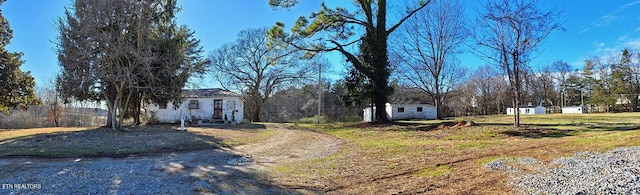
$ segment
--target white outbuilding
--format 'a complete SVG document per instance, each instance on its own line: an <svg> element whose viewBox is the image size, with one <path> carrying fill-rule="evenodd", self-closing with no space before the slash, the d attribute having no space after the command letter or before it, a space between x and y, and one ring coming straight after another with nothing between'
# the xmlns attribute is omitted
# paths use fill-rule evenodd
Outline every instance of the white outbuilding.
<svg viewBox="0 0 640 195"><path fill-rule="evenodd" d="M229 121L234 120L238 124L242 122L243 118L243 105L244 99L240 96L232 92L218 88L211 88L207 89L190 89L184 91L184 101L177 104L170 102L166 105L147 104L147 114L150 119L154 119L161 123L179 123L181 118L193 121L196 123L208 123L223 122L225 119Z"/></svg>
<svg viewBox="0 0 640 195"><path fill-rule="evenodd" d="M585 106L567 106L562 108L562 113L565 114L583 114L588 112L588 108Z"/></svg>
<svg viewBox="0 0 640 195"><path fill-rule="evenodd" d="M387 117L393 120L399 120L422 119L436 119L436 111L435 107L417 98L403 97L398 98L392 98L389 103L385 103L385 110ZM376 107L374 105L372 113L372 107L366 107L363 111L363 121L369 122L372 121L372 114L375 116Z"/></svg>
<svg viewBox="0 0 640 195"><path fill-rule="evenodd" d="M519 111L520 109L520 114L545 114L546 112L546 108L540 105L536 106L520 106ZM507 108L507 115L514 115L515 113L515 109L511 107L512 108Z"/></svg>

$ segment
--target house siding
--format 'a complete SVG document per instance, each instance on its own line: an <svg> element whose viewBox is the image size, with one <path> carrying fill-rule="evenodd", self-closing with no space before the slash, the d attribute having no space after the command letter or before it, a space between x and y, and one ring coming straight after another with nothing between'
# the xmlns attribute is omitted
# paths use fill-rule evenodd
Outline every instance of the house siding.
<svg viewBox="0 0 640 195"><path fill-rule="evenodd" d="M216 99L222 99L222 117L226 114L229 121L231 118L233 109L228 107L231 106L230 102L235 102L235 106L237 111L235 114L235 119L237 123L241 123L243 119L243 100L239 97L199 97L195 98L187 98L175 109L173 103L168 103L165 109L160 108L159 105L151 104L147 105L147 112L148 116L156 118L160 123L176 123L180 122L180 117L186 117L194 119L200 119L211 120L213 116L214 108L213 104ZM189 102L192 100L198 100L198 109L189 109Z"/></svg>
<svg viewBox="0 0 640 195"><path fill-rule="evenodd" d="M583 114L588 112L588 108L585 106L571 106L569 107L563 107L562 109L562 113L565 114Z"/></svg>
<svg viewBox="0 0 640 195"><path fill-rule="evenodd" d="M394 109L392 109L392 119L396 120L409 119L436 119L435 108L429 105L419 104L401 104L399 105L394 105ZM423 111L421 112L417 112L417 107L422 107ZM398 112L398 108L400 108L400 107L404 108L404 112Z"/></svg>
<svg viewBox="0 0 640 195"><path fill-rule="evenodd" d="M435 107L427 104L396 104L390 105L392 104L386 103L385 110L387 114L387 117L393 120L421 119L436 119L436 114ZM363 109L363 121L370 122L371 120L371 107L366 107L368 108ZM417 112L417 107L422 107L423 111L421 112ZM398 108L402 108L400 107L404 108L404 112L398 112ZM374 113L376 109L374 106Z"/></svg>
<svg viewBox="0 0 640 195"><path fill-rule="evenodd" d="M520 114L524 115L529 114L546 114L546 108L545 108L542 106L537 106L535 107L520 107ZM507 108L507 115L514 115L515 113L514 114L515 109L513 108Z"/></svg>

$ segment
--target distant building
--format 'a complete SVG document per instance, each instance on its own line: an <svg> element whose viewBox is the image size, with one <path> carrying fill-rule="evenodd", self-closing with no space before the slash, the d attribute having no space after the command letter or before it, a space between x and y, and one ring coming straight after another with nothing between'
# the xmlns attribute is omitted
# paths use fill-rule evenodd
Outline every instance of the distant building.
<svg viewBox="0 0 640 195"><path fill-rule="evenodd" d="M427 103L423 100L418 98L404 97L399 97L395 98L392 98L389 103L385 103L385 110L388 118L392 120L398 120L421 119L436 119L436 111L435 107ZM363 121L369 122L372 121L372 107L366 107L363 111ZM373 110L373 115L375 115L376 108L374 105Z"/></svg>
<svg viewBox="0 0 640 195"><path fill-rule="evenodd" d="M520 106L520 114L546 114L546 108L540 105L536 106ZM515 114L515 110L512 106L511 108L507 108L507 115L513 115Z"/></svg>
<svg viewBox="0 0 640 195"><path fill-rule="evenodd" d="M567 106L562 108L562 113L565 114L583 114L588 112L588 108L585 106Z"/></svg>

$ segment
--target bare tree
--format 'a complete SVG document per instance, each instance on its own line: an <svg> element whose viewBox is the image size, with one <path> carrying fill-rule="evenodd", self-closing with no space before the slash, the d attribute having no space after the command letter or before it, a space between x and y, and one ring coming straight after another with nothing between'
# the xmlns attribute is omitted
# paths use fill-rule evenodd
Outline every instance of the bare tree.
<svg viewBox="0 0 640 195"><path fill-rule="evenodd" d="M480 56L498 65L508 77L513 99L512 103L516 111L514 115L514 126L520 126L520 118L519 107L521 103L521 95L522 83L521 72L527 68L527 64L535 55L536 48L548 37L551 32L560 28L560 23L558 22L559 12L554 10L542 12L536 7L537 1L519 0L489 0L484 6L484 11L477 20L478 31L474 36L475 43L483 49L478 48L476 51Z"/></svg>
<svg viewBox="0 0 640 195"><path fill-rule="evenodd" d="M474 97L475 103L475 107L479 109L479 113L484 115L491 114L496 114L501 112L500 107L504 100L503 98L506 84L504 77L500 76L500 73L495 69L488 65L485 65L480 67L470 75L471 77L468 83L471 87L471 91L468 96Z"/></svg>
<svg viewBox="0 0 640 195"><path fill-rule="evenodd" d="M315 71L309 71L312 66L304 64L303 53L288 44L270 42L266 35L268 29L264 28L243 30L239 33L236 41L232 43L226 44L215 50L210 53L209 58L211 62L215 73L214 76L221 84L224 89L235 91L239 91L246 96L249 110L252 121L261 121L260 114L265 103L278 89L283 88L297 80L311 77Z"/></svg>
<svg viewBox="0 0 640 195"><path fill-rule="evenodd" d="M459 61L454 56L460 51L460 47L468 36L468 30L466 28L463 5L459 0L451 0L449 1L436 1L429 6L417 12L414 17L408 19L402 27L401 26L395 40L395 50L398 60L401 73L411 84L423 90L430 95L434 102L437 118L442 119L442 107L452 93L449 93L453 88L464 80L467 70L459 65Z"/></svg>
<svg viewBox="0 0 640 195"><path fill-rule="evenodd" d="M558 99L557 92L554 81L554 73L551 66L543 66L535 75L535 81L533 82L533 86L534 90L532 90L534 93L534 99L535 103L539 103L543 102L547 104L547 105L551 105L555 106L554 103Z"/></svg>
<svg viewBox="0 0 640 195"><path fill-rule="evenodd" d="M567 88L567 80L570 75L568 74L572 72L571 67L568 63L567 63L561 60L554 62L552 65L557 73L556 79L558 82L560 90L560 107L564 107L566 106Z"/></svg>
<svg viewBox="0 0 640 195"><path fill-rule="evenodd" d="M355 11L343 7L329 8L323 3L320 10L313 13L308 17L299 17L290 33L285 33L284 23L278 22L270 31L270 38L283 40L301 49L311 52L327 52L336 51L342 54L353 66L357 73L364 76L370 84L366 87L371 88L372 93L367 94L375 106L379 108L384 107L393 91L389 84L389 78L391 71L389 64L388 37L416 12L424 8L429 4L431 0L421 1L406 8L406 12L397 18L397 22L389 22L387 16L387 0L353 0ZM299 0L270 0L269 4L275 8L291 8L297 4ZM387 123L391 121L387 116L384 109L376 109L375 120L381 123ZM306 40L302 42L295 42L299 40ZM355 47L357 51L350 50Z"/></svg>
<svg viewBox="0 0 640 195"><path fill-rule="evenodd" d="M61 120L64 110L62 98L60 98L61 95L57 87L55 78L51 80L49 80L45 87L41 87L39 90L39 95L43 102L44 112L46 112L46 121L53 126L58 127L62 124Z"/></svg>

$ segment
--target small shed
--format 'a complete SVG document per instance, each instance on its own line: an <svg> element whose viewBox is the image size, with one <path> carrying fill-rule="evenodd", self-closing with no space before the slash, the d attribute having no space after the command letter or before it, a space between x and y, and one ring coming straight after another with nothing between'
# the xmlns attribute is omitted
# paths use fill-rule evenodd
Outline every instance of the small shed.
<svg viewBox="0 0 640 195"><path fill-rule="evenodd" d="M520 114L546 114L546 108L540 105L536 106L520 106ZM512 106L511 108L507 108L507 115L513 115L515 114L514 112L515 110Z"/></svg>
<svg viewBox="0 0 640 195"><path fill-rule="evenodd" d="M243 105L244 99L240 96L232 92L218 88L211 88L207 89L189 89L184 91L184 101L177 104L174 102L170 102L166 105L147 104L147 113L149 117L154 119L161 123L175 123L180 122L181 117L200 123L207 123L222 122L226 119L230 121L235 120L238 124L242 122L244 109Z"/></svg>
<svg viewBox="0 0 640 195"><path fill-rule="evenodd" d="M562 113L565 114L584 114L588 112L588 108L585 106L567 106L562 108Z"/></svg>
<svg viewBox="0 0 640 195"><path fill-rule="evenodd" d="M422 119L436 119L436 111L435 107L418 98L405 97L401 97L395 98L391 97L390 103L385 103L385 110L388 118L392 120L399 120ZM372 107L366 107L363 111L363 121L369 122L372 121L372 113L371 111ZM375 105L373 108L373 113L375 116Z"/></svg>

